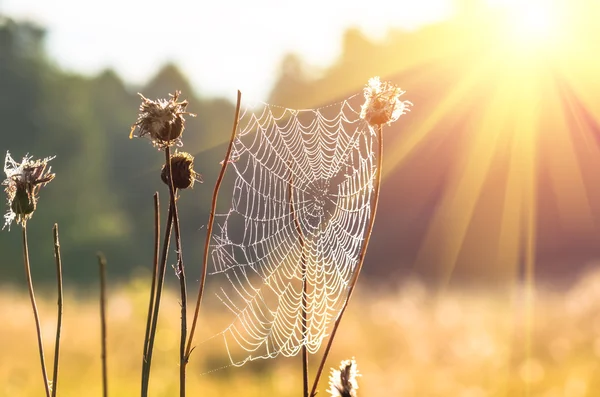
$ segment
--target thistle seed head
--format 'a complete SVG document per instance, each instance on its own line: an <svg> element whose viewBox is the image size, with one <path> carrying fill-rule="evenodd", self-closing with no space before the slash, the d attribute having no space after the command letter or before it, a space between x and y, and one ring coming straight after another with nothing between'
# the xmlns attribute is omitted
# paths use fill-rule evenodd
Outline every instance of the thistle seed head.
<svg viewBox="0 0 600 397"><path fill-rule="evenodd" d="M139 129L139 137L148 136L152 143L160 149L172 146L181 142L181 137L185 127L185 123L184 114L195 118L195 114L187 112L186 108L188 104L188 100L177 102L181 91L176 91L175 94L169 94L170 98L167 100L163 99L151 100L139 94L142 100L137 121L132 125L129 138L133 138L135 129Z"/></svg>
<svg viewBox="0 0 600 397"><path fill-rule="evenodd" d="M171 173L173 178L173 188L180 189L193 188L194 182L196 181L202 183L203 181L201 175L193 170L194 162L194 157L188 153L184 152L177 152L170 157L171 165L172 169ZM161 172L161 178L164 183L168 185L169 183L169 174L167 166L163 165Z"/></svg>
<svg viewBox="0 0 600 397"><path fill-rule="evenodd" d="M356 378L361 375L358 373L356 361L353 359L349 360L344 360L342 361L338 370L332 368L329 383L330 388L328 390L332 397L357 397L358 384Z"/></svg>
<svg viewBox="0 0 600 397"><path fill-rule="evenodd" d="M374 77L369 80L367 85L364 89L365 102L361 109L360 117L366 121L371 126L379 126L383 124L389 125L396 120L403 114L407 112L412 104L410 101L402 101L398 98L406 92L389 82L381 82L379 77Z"/></svg>
<svg viewBox="0 0 600 397"><path fill-rule="evenodd" d="M16 220L17 224L25 225L26 221L31 218L37 206L38 193L41 188L54 179L55 174L51 173L51 168L47 164L55 157L48 157L41 160L32 160L32 157L27 155L22 159L21 163L17 163L11 156L8 151L5 158L4 171L6 178L2 183L5 187L9 209L8 213L4 215L5 220L5 224L3 228L8 226L10 230L11 221Z"/></svg>

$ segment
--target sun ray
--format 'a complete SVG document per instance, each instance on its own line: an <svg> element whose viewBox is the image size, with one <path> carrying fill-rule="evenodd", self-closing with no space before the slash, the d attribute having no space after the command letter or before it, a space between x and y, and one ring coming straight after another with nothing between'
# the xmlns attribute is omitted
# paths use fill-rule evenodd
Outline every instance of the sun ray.
<svg viewBox="0 0 600 397"><path fill-rule="evenodd" d="M567 120L560 94L550 82L547 86L545 103L546 107L544 112L547 116L542 125L544 133L544 139L540 146L544 156L544 170L548 177L552 194L556 201L560 222L567 232L584 231L591 232L594 228L590 202L588 198L587 187L582 174L581 165L581 156L576 140L577 134Z"/></svg>
<svg viewBox="0 0 600 397"><path fill-rule="evenodd" d="M572 89L559 81L556 88L557 94L560 98L560 105L564 110L564 115L566 122L573 134L574 139L578 138L577 153L576 153L579 164L579 168L587 195L587 201L589 205L590 216L589 221L594 226L594 231L597 235L600 230L600 208L592 204L600 201L600 184L596 183L597 175L597 170L600 169L600 125L593 117L587 108L585 108L580 99L576 97Z"/></svg>
<svg viewBox="0 0 600 397"><path fill-rule="evenodd" d="M505 105L510 99L513 94L509 84L499 84L486 106L484 115L474 130L470 131L468 138L467 147L461 163L457 164L447 186L447 191L433 219L420 251L418 262L431 260L430 253L438 251L435 260L440 265L440 270L444 275L442 284L448 281L457 261L485 183L497 154L499 140L506 139L504 132L508 126L501 120L510 120L511 109Z"/></svg>
<svg viewBox="0 0 600 397"><path fill-rule="evenodd" d="M401 141L391 149L389 154L386 153L386 161L383 176L384 179L397 167L417 150L415 149L428 138L430 134L436 133L435 129L443 122L448 122L448 118L460 112L467 112L463 103L466 96L470 92L480 83L489 69L497 60L496 58L489 56L484 57L468 71L464 72L463 77L428 115L428 117L416 128L410 132L406 139Z"/></svg>
<svg viewBox="0 0 600 397"><path fill-rule="evenodd" d="M586 10L588 14L584 17L593 19L593 22L586 22L581 15L573 20L571 24L578 27L561 48L551 60L555 75L560 77L562 87L568 87L570 94L578 99L596 121L600 121L600 104L597 98L600 91L600 81L598 75L600 68L600 58L597 53L600 46L600 27L596 21L600 14L600 2L595 9Z"/></svg>
<svg viewBox="0 0 600 397"><path fill-rule="evenodd" d="M523 202L524 188L522 180L522 159L517 154L520 142L515 136L514 128L511 128L511 144L508 164L507 179L503 197L503 203L501 211L501 215L500 231L496 254L497 261L501 264L507 264L507 272L513 274L511 278L516 279L518 269L517 268L520 256L520 252L522 245L521 226L523 215Z"/></svg>
<svg viewBox="0 0 600 397"><path fill-rule="evenodd" d="M523 288L522 293L522 301L525 342L523 355L526 359L531 357L535 310L535 274L536 252L537 180L538 155L540 131L542 84L538 67L523 67L518 70L520 78L517 80L522 86L518 96L516 96L516 107L519 111L515 113L515 135L519 141L516 145L521 166L523 192L522 215L522 231L524 242L523 252L522 277L519 283ZM525 395L530 395L530 384L526 383Z"/></svg>

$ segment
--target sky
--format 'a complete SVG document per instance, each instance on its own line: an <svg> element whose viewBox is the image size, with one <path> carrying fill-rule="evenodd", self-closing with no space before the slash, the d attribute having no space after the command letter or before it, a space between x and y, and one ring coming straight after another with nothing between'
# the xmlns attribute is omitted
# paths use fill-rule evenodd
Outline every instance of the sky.
<svg viewBox="0 0 600 397"><path fill-rule="evenodd" d="M206 1L188 0L159 1L153 0L106 0L94 2L75 0L0 0L0 11L11 16L36 21L48 29L48 50L53 61L65 69L87 74L96 73L108 67L113 68L129 83L143 84L165 63L172 61L178 64L191 81L197 94L204 96L220 96L233 99L239 88L247 98L265 101L275 79L279 62L286 53L293 52L299 55L312 67L323 68L332 63L340 53L342 35L345 29L354 26L361 28L369 38L381 39L391 27L411 29L445 18L452 13L452 0L371 0L367 1L309 0L294 2L283 0L259 0L243 1L221 0Z"/></svg>

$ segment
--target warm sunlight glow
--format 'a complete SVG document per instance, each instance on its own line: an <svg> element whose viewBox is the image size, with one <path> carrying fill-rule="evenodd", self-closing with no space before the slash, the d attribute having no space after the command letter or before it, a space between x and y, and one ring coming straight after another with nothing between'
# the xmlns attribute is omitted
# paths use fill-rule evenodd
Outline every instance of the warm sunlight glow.
<svg viewBox="0 0 600 397"><path fill-rule="evenodd" d="M448 29L436 37L443 45L427 47L438 49L438 58L443 59L442 49L456 45L461 56L445 62L422 61L423 74L417 74L420 82L434 82L436 98L430 107L415 106L411 118L423 111L422 119L412 124L386 153L388 184L397 183L399 197L406 190L416 198L407 198L404 205L420 215L432 211L416 255L416 267L434 268L449 282L457 274L501 275L516 278L528 288L533 287L537 264L555 261L555 247L560 243L579 256L584 235L592 241L600 237L600 212L595 203L600 202L600 186L594 178L600 168L600 107L598 103L600 59L596 50L599 30L600 3L595 0L464 0L465 10L456 33ZM401 178L393 174L393 169L408 169ZM525 307L532 302L527 288L524 294ZM434 165L418 157L436 158Z"/></svg>
<svg viewBox="0 0 600 397"><path fill-rule="evenodd" d="M509 41L509 45L528 49L551 46L554 46L562 29L564 28L561 24L561 16L557 2L549 0L527 0L523 1L509 0L498 0L489 2L498 7L498 9L503 17L504 28L506 37Z"/></svg>
<svg viewBox="0 0 600 397"><path fill-rule="evenodd" d="M556 17L548 8L538 3L538 4L523 5L521 12L517 15L515 15L515 24L514 28L519 37L526 39L542 40L541 39L549 38L557 26Z"/></svg>

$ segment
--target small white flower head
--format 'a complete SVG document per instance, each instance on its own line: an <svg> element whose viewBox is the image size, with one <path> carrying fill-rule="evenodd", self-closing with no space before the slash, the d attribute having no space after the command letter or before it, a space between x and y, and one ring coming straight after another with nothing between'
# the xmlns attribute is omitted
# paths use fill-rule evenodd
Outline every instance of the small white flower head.
<svg viewBox="0 0 600 397"><path fill-rule="evenodd" d="M398 98L406 92L389 82L381 82L379 77L372 77L364 89L365 102L361 109L360 117L366 121L371 126L379 126L383 124L389 125L396 120L403 114L407 112L412 104L410 101L402 101Z"/></svg>
<svg viewBox="0 0 600 397"><path fill-rule="evenodd" d="M344 360L342 361L338 370L332 368L329 383L330 388L328 390L332 397L357 397L358 384L356 378L361 375L358 373L356 361L353 359L349 360Z"/></svg>
<svg viewBox="0 0 600 397"><path fill-rule="evenodd" d="M134 137L134 132L137 127L139 130L139 137L148 136L153 144L160 149L181 143L181 136L185 127L185 120L183 115L196 116L195 114L187 112L186 108L188 104L188 100L177 102L181 91L176 91L175 94L169 94L170 98L167 100L163 99L151 100L139 94L142 100L137 121L132 125L130 133L130 138Z"/></svg>
<svg viewBox="0 0 600 397"><path fill-rule="evenodd" d="M14 219L18 224L25 225L26 221L31 218L36 208L37 204L39 189L54 179L55 174L51 173L51 167L48 167L48 162L55 157L48 157L41 160L32 160L32 157L27 155L22 159L21 163L17 163L11 156L8 151L5 158L4 171L6 178L2 184L6 186L5 190L9 209L8 213L4 215L5 223L3 229L11 224Z"/></svg>

